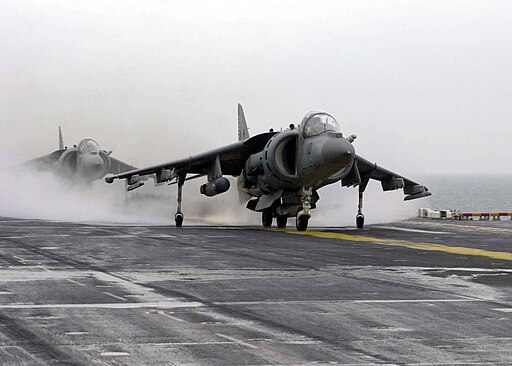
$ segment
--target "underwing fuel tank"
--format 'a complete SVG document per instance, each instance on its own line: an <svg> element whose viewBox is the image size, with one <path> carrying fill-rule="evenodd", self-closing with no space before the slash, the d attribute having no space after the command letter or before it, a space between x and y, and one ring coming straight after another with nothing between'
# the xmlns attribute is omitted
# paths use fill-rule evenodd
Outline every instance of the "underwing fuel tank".
<svg viewBox="0 0 512 366"><path fill-rule="evenodd" d="M230 187L230 183L228 179L224 177L220 177L210 182L201 185L200 189L200 193L209 197L210 197L226 192Z"/></svg>

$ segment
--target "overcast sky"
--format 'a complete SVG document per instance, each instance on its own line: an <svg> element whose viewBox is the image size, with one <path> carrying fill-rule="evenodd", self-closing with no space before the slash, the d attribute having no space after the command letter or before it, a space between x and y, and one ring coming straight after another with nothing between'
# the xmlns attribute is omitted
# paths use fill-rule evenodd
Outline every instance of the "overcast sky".
<svg viewBox="0 0 512 366"><path fill-rule="evenodd" d="M236 103L243 103L251 134L298 123L310 109L326 110L337 118L345 134L357 133L356 152L390 169L407 176L425 173L512 173L511 151L512 129L512 3L508 1L204 1L4 1L0 2L0 124L2 137L1 156L21 161L49 153L58 147L57 130L62 125L66 144L71 145L84 137L95 137L103 149L114 150L113 156L139 166L163 162L236 141Z"/></svg>

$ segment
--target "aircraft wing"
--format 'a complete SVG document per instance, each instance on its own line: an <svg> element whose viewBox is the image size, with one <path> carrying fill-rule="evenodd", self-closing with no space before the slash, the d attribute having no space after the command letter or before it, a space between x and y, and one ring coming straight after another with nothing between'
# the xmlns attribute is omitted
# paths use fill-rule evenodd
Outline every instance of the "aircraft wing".
<svg viewBox="0 0 512 366"><path fill-rule="evenodd" d="M141 177L154 174L156 175L156 183L160 183L174 179L179 175L194 174L206 175L218 157L221 167L222 174L227 175L238 176L244 167L245 163L249 156L256 152L261 151L270 138L276 133L270 132L260 134L246 140L238 142L202 153L197 155L191 156L161 164L108 176L104 179L110 184L115 179L127 179L130 184L136 181L135 177Z"/></svg>
<svg viewBox="0 0 512 366"><path fill-rule="evenodd" d="M110 168L108 172L110 174L116 174L137 169L137 168L133 166L123 162L110 156L109 155L110 163Z"/></svg>
<svg viewBox="0 0 512 366"><path fill-rule="evenodd" d="M61 156L67 149L59 149L50 154L37 158L28 161L23 164L24 166L43 172L52 170L54 163L58 161Z"/></svg>
<svg viewBox="0 0 512 366"><path fill-rule="evenodd" d="M380 181L384 191L403 189L405 195L404 200L410 200L432 195L430 193L427 187L382 167L365 159L358 155L356 157L353 170L356 170L355 174L360 177L361 186L364 191L369 180L372 179Z"/></svg>

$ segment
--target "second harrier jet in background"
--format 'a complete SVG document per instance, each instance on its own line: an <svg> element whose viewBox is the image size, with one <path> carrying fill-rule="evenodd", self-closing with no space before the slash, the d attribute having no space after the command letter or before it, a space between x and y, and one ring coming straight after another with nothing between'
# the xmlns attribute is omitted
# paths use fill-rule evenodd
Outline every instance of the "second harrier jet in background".
<svg viewBox="0 0 512 366"><path fill-rule="evenodd" d="M250 137L242 108L239 104L238 111L239 142L200 154L149 167L105 177L106 182L112 183L114 179L127 179L128 191L144 185L143 176L154 174L156 183L176 180L178 187L178 203L175 221L177 226L181 226L184 217L181 211L182 195L182 188L186 180L206 176L208 181L200 187L200 193L207 196L213 196L228 191L231 182L223 175L238 176L238 187L242 197L247 194L254 197L247 202L247 208L261 213L263 226L270 227L275 217L278 227L286 227L288 217L296 217L296 226L299 231L306 231L311 212L319 199L318 188L340 181L342 186L359 186L359 205L355 223L359 229L365 224L362 212L363 194L370 179L380 180L384 191L403 189L406 201L431 195L426 187L395 173L380 167L355 154L355 150L352 144L356 136L343 136L336 120L330 114L323 112L309 112L296 129L292 124L288 130L280 132L269 132Z"/></svg>
<svg viewBox="0 0 512 366"><path fill-rule="evenodd" d="M24 164L28 167L43 172L50 171L63 178L71 181L75 183L81 183L90 184L94 181L102 178L108 174L115 174L136 169L135 167L118 160L110 156L111 151L101 150L98 143L93 139L89 138L85 138L72 148L68 148L64 146L61 129L59 126L59 149L49 154L29 161Z"/></svg>

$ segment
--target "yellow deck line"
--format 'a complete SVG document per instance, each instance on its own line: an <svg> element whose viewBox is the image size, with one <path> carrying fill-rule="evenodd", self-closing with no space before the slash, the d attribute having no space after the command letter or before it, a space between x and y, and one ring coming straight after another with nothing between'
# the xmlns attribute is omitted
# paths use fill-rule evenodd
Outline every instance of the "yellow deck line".
<svg viewBox="0 0 512 366"><path fill-rule="evenodd" d="M383 245L403 247L420 250L436 251L455 254L478 256L486 257L503 260L512 260L512 253L508 252L498 252L472 248L453 246L448 246L439 244L427 243L419 243L401 240L379 238L367 236L317 231L308 231L302 232L291 230L278 230L280 231L292 234L301 235L307 235L315 237L360 242L366 242Z"/></svg>

